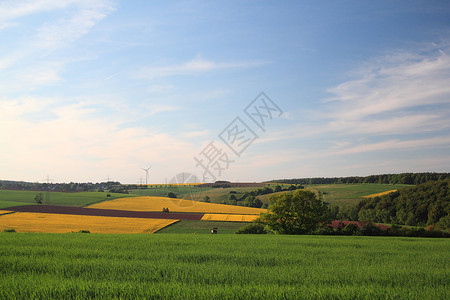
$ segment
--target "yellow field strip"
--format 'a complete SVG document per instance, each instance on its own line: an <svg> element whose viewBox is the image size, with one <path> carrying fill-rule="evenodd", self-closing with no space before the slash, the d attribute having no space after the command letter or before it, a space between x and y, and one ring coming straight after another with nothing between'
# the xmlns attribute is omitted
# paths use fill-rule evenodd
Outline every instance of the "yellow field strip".
<svg viewBox="0 0 450 300"><path fill-rule="evenodd" d="M258 216L259 215L243 215L223 214L206 214L202 217L201 221L220 221L241 222L251 222L255 220Z"/></svg>
<svg viewBox="0 0 450 300"><path fill-rule="evenodd" d="M7 213L11 213L11 211L1 210L0 211L0 215Z"/></svg>
<svg viewBox="0 0 450 300"><path fill-rule="evenodd" d="M33 213L15 213L0 216L0 231L6 229L15 229L16 232L34 232L57 233L77 232L81 230L88 230L92 233L152 233L179 220L153 219L92 216L69 215L57 214Z"/></svg>
<svg viewBox="0 0 450 300"><path fill-rule="evenodd" d="M169 212L186 212L209 213L239 214L256 215L266 211L265 209L218 204L193 201L192 200L176 199L162 197L142 196L144 197L133 197L116 199L99 203L89 206L89 208L122 210L139 211L162 211L163 208L169 208Z"/></svg>
<svg viewBox="0 0 450 300"><path fill-rule="evenodd" d="M385 195L393 192L397 191L396 188L395 190L391 190L383 192L378 193L365 196L362 197L364 198L372 198Z"/></svg>

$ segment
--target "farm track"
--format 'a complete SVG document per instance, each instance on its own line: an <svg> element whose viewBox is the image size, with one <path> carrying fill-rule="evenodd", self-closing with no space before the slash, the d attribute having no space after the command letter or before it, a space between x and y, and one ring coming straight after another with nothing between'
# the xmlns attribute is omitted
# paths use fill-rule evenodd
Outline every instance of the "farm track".
<svg viewBox="0 0 450 300"><path fill-rule="evenodd" d="M113 217L136 218L150 218L165 219L188 220L201 220L204 214L187 213L153 212L131 211L120 210L74 207L65 206L45 205L24 205L22 206L9 207L7 211L18 212L47 213L54 214L84 215L89 216L102 216Z"/></svg>

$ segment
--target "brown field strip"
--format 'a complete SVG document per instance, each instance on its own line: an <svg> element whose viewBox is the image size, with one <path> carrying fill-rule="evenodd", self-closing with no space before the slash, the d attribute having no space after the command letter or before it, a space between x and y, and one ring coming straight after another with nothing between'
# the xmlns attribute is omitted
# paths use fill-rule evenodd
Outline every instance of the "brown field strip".
<svg viewBox="0 0 450 300"><path fill-rule="evenodd" d="M170 212L208 213L240 214L257 215L266 211L265 209L237 206L219 204L200 202L189 200L179 199L175 199L163 197L144 196L142 197L137 197L121 198L103 202L89 206L89 208L133 211L144 211L148 212L153 211L157 212L162 210L164 208L168 208Z"/></svg>
<svg viewBox="0 0 450 300"><path fill-rule="evenodd" d="M9 207L8 210L16 212L29 212L38 213L61 214L75 215L96 216L112 217L133 218L154 218L158 219L187 220L200 220L204 214L180 213L147 212L141 211L131 211L107 209L101 209L87 208L63 206L43 205L25 205L23 206Z"/></svg>
<svg viewBox="0 0 450 300"><path fill-rule="evenodd" d="M81 230L87 230L93 233L152 233L178 221L177 220L132 218L95 216L77 215L57 214L35 213L26 213L19 212L19 213L0 215L0 230L9 229L13 229L18 232L51 233L60 233L77 232Z"/></svg>
<svg viewBox="0 0 450 300"><path fill-rule="evenodd" d="M227 214L206 214L202 217L201 221L221 221L240 222L251 222L258 218L258 215L247 215Z"/></svg>

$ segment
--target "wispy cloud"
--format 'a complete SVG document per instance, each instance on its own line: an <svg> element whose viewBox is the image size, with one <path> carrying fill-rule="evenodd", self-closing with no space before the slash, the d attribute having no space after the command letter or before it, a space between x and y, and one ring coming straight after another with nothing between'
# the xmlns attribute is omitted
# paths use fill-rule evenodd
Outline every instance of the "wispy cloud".
<svg viewBox="0 0 450 300"><path fill-rule="evenodd" d="M149 79L149 80L161 77L166 77L178 75L188 75L208 72L216 70L234 68L244 68L255 67L263 65L269 63L265 61L235 62L216 62L211 60L207 60L200 57L198 57L187 62L181 64L161 66L151 66L143 67L139 69L135 72L135 77L140 78Z"/></svg>
<svg viewBox="0 0 450 300"><path fill-rule="evenodd" d="M45 50L44 56L49 54L54 51L67 45L87 34L94 25L107 16L110 12L114 10L113 6L107 1L83 1L77 4L79 4L77 12L68 18L63 18L53 23L47 24L39 28L35 43L35 46L41 49Z"/></svg>
<svg viewBox="0 0 450 300"><path fill-rule="evenodd" d="M51 18L46 21L39 24L34 24L36 30L25 32L23 39L16 39L16 43L6 51L4 55L0 57L0 71L14 66L24 73L31 75L36 68L35 63L41 63L42 59L46 58L55 51L66 47L87 34L92 28L96 24L114 10L114 5L108 0L95 1L75 0L71 1L47 0L41 1L7 1L0 4L0 28L6 29L13 24L20 24L23 17L44 12L50 12L59 11L64 12L63 17L56 18ZM44 74L38 71L37 77L43 78L43 80L35 80L36 85L40 83L44 84L48 83L49 74ZM48 71L55 80L56 80L58 69ZM68 58L70 62L74 58ZM50 69L50 64L46 69Z"/></svg>
<svg viewBox="0 0 450 300"><path fill-rule="evenodd" d="M389 140L380 142L367 144L361 144L356 146L346 147L344 149L340 149L336 151L330 151L329 154L334 155L344 155L360 153L366 152L381 151L393 151L402 150L411 151L425 149L450 148L450 136L443 137L438 137L419 139L401 140L397 139L393 140Z"/></svg>
<svg viewBox="0 0 450 300"><path fill-rule="evenodd" d="M325 105L330 111L324 116L329 119L328 129L345 133L395 134L409 133L413 130L422 132L445 129L450 127L450 84L450 58L447 54L450 48L436 49L432 51L418 52L404 52L392 53L369 63L353 74L353 78L329 90L334 96L326 100Z"/></svg>
<svg viewBox="0 0 450 300"><path fill-rule="evenodd" d="M63 8L77 1L77 0L72 1L68 0L60 1L62 0L29 0L23 1L7 0L0 3L0 27L5 24L9 21L29 15L41 12L50 11Z"/></svg>

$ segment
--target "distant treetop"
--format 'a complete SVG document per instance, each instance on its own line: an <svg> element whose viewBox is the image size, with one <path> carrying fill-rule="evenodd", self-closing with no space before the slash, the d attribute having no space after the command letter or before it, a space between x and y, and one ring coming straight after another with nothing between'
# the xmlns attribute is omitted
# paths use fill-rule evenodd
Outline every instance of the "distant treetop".
<svg viewBox="0 0 450 300"><path fill-rule="evenodd" d="M391 184L408 184L415 185L431 181L450 179L450 173L443 173L425 172L423 173L411 173L389 174L373 175L361 177L357 176L345 177L327 177L305 178L289 179L273 180L268 182L291 184L326 184L349 183L368 183Z"/></svg>

